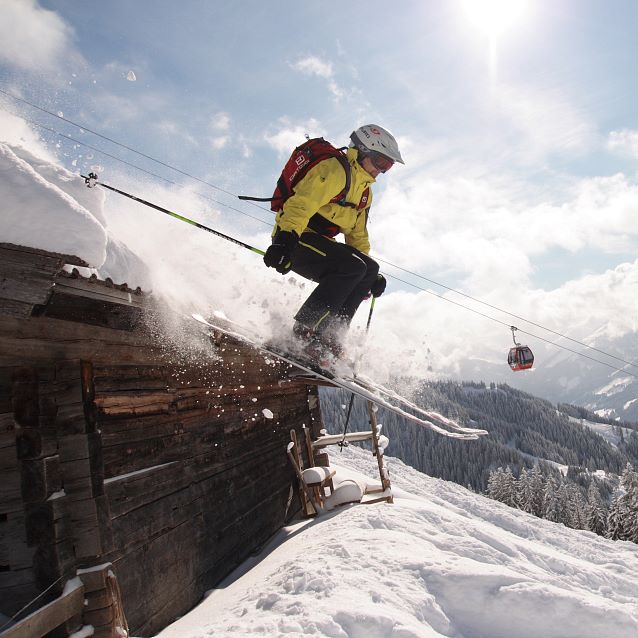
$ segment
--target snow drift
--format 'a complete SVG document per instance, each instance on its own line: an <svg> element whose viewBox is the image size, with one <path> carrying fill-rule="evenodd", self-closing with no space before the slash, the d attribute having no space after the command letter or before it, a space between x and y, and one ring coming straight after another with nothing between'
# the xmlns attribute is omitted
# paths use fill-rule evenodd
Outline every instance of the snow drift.
<svg viewBox="0 0 638 638"><path fill-rule="evenodd" d="M87 188L83 179L67 170L51 159L35 153L21 146L0 142L0 195L2 199L2 215L0 219L0 241L78 256L99 272L101 277L110 277L118 283L126 281L133 285L148 286L150 279L145 265L127 246L109 233L104 212L105 195L101 190Z"/></svg>
<svg viewBox="0 0 638 638"><path fill-rule="evenodd" d="M286 528L260 556L247 562L193 611L164 630L160 638L188 638L252 636L408 637L503 638L621 638L638 635L638 545L609 541L588 532L573 530L526 514L470 492L457 485L423 475L395 459L389 459L396 504L346 506L318 519ZM358 448L331 454L337 477L363 479L376 474L376 460Z"/></svg>

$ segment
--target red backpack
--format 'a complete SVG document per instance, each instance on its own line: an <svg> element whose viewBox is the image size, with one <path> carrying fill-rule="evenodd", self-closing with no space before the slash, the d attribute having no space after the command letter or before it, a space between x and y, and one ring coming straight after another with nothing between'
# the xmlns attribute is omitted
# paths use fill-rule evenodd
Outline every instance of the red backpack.
<svg viewBox="0 0 638 638"><path fill-rule="evenodd" d="M351 168L344 151L346 147L337 148L321 137L309 139L301 145L295 148L285 165L277 182L272 198L259 198L240 195L238 199L256 201L271 202L271 210L277 212L281 210L285 202L294 192L295 185L317 164L322 161L333 157L339 160L344 169L346 176L346 181L344 190L329 201L340 205L360 209L366 206L368 195L367 188L358 206L345 200L350 187L351 179Z"/></svg>

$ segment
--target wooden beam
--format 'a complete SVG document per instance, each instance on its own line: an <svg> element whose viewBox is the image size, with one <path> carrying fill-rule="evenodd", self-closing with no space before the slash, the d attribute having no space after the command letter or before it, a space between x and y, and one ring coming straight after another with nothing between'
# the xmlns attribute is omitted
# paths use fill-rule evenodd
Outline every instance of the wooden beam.
<svg viewBox="0 0 638 638"><path fill-rule="evenodd" d="M0 638L40 638L73 617L81 614L84 606L84 586L80 584L74 589L39 609L0 634Z"/></svg>

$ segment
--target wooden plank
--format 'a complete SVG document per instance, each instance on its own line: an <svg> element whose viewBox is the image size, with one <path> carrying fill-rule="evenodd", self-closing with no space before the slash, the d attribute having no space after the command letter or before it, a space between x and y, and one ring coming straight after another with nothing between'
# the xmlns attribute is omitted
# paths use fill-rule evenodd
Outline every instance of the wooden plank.
<svg viewBox="0 0 638 638"><path fill-rule="evenodd" d="M84 588L81 584L75 588L34 612L2 633L2 638L40 638L73 617L82 613L84 602Z"/></svg>
<svg viewBox="0 0 638 638"><path fill-rule="evenodd" d="M102 591L107 588L108 571L112 569L112 563L107 562L102 564L87 568L82 568L77 570L77 574L83 582L86 594Z"/></svg>
<svg viewBox="0 0 638 638"><path fill-rule="evenodd" d="M119 330L133 330L140 321L142 316L142 309L124 300L93 293L90 298L86 296L78 296L75 292L68 289L64 292L56 286L46 304L39 312L40 316L56 318ZM121 293L128 297L132 296L128 293Z"/></svg>
<svg viewBox="0 0 638 638"><path fill-rule="evenodd" d="M378 425L376 417L376 406L370 401L368 401L368 412L372 435L373 448L373 452L377 460L382 489L391 489L391 485L388 472L385 464L383 450L380 449L378 435ZM389 495L385 500L390 503L393 503L393 497L391 491Z"/></svg>
<svg viewBox="0 0 638 638"><path fill-rule="evenodd" d="M313 448L320 449L330 445L339 444L344 438L343 434L336 434L334 435L323 435L316 439L312 444ZM374 437L371 431L363 431L361 432L354 432L346 433L345 437L345 441L350 442L360 442L370 440Z"/></svg>
<svg viewBox="0 0 638 638"><path fill-rule="evenodd" d="M78 559L99 557L107 553L112 547L112 540L108 502L104 496L78 501L68 501L67 504L73 538L73 543L75 554Z"/></svg>
<svg viewBox="0 0 638 638"><path fill-rule="evenodd" d="M67 295L72 295L87 299L100 300L121 304L142 307L147 306L147 299L141 291L137 292L130 289L125 289L108 284L102 280L78 277L76 278L61 273L56 279L55 284L55 293L59 291Z"/></svg>
<svg viewBox="0 0 638 638"><path fill-rule="evenodd" d="M0 366L14 366L19 355L20 361L36 365L43 362L61 359L85 359L97 363L117 361L121 363L164 364L166 356L151 336L141 332L130 332L45 317L22 319L0 315Z"/></svg>
<svg viewBox="0 0 638 638"><path fill-rule="evenodd" d="M25 506L25 525L27 542L33 546L50 546L65 540L70 536L69 519L66 515L66 495L62 495L51 498L44 502Z"/></svg>
<svg viewBox="0 0 638 638"><path fill-rule="evenodd" d="M24 503L35 503L44 501L52 493L57 490L53 489L49 492L46 470L46 464L44 459L36 459L32 460L23 460L21 464L21 482L22 486L21 490Z"/></svg>
<svg viewBox="0 0 638 638"><path fill-rule="evenodd" d="M0 297L0 314L18 318L22 318L30 316L33 310L34 304L29 302L17 301L13 299L7 299L1 296Z"/></svg>
<svg viewBox="0 0 638 638"><path fill-rule="evenodd" d="M0 524L0 564L5 572L8 568L13 571L29 568L33 565L33 559L34 549L27 546L25 523L25 516L23 512L14 512L7 514L4 520Z"/></svg>
<svg viewBox="0 0 638 638"><path fill-rule="evenodd" d="M53 261L60 263L60 267L64 264L69 264L84 267L89 267L89 264L77 256L68 254L49 251L42 249L14 244L5 242L0 242L0 258L9 261L24 261L29 263L40 260L44 262Z"/></svg>

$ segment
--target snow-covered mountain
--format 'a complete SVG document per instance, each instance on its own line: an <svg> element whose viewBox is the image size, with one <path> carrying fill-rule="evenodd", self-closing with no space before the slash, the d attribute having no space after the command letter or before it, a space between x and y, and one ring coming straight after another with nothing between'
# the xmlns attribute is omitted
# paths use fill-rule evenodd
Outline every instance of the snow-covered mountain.
<svg viewBox="0 0 638 638"><path fill-rule="evenodd" d="M262 552L221 583L199 606L159 634L160 638L305 636L407 638L443 636L461 638L623 638L638 635L638 544L608 541L589 532L577 531L537 518L475 494L455 484L424 476L396 459L387 458L396 503L347 506L310 521L283 529ZM352 447L329 454L338 478L379 476L375 460L369 453Z"/></svg>
<svg viewBox="0 0 638 638"><path fill-rule="evenodd" d="M568 351L554 348L534 348L536 357L534 369L514 374L503 362L492 364L483 360L476 366L471 359L461 365L460 378L506 383L536 396L545 398L553 402L580 405L602 416L625 421L638 421L638 331L619 336L592 335L582 341L619 359L567 342L561 342L571 349L584 353L585 357L574 355ZM627 365L622 361L637 362L635 366ZM597 364L586 356L602 362Z"/></svg>

